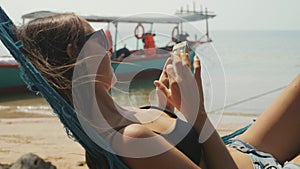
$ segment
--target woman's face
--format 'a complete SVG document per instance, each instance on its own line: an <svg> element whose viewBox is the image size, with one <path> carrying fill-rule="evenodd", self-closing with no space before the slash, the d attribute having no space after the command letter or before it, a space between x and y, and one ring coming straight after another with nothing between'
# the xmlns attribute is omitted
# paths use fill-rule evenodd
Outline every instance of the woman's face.
<svg viewBox="0 0 300 169"><path fill-rule="evenodd" d="M116 81L116 77L114 73L114 71L111 65L111 53L109 52L107 52L105 56L103 58L98 68L97 75L99 75L99 76L98 80L102 82L107 90L108 90L114 85Z"/></svg>
<svg viewBox="0 0 300 169"><path fill-rule="evenodd" d="M100 39L101 41L101 37L97 37L97 33L96 33L90 37L89 38L86 44L88 44L83 47L83 50L90 50L86 53L91 53L92 55L96 54L97 55L97 59L101 60L101 61L97 68L97 76L96 80L101 83L98 84L103 84L106 89L108 90L114 85L116 81L116 77L114 73L113 69L111 65L111 54L110 52L105 50L99 41ZM85 28L85 32L86 36L88 36L95 32L95 31L90 25L87 21L83 20L83 23Z"/></svg>

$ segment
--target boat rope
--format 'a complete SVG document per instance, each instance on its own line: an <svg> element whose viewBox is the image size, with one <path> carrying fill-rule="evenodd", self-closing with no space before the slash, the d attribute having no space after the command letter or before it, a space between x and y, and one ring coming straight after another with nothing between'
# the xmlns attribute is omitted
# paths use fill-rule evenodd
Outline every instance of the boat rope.
<svg viewBox="0 0 300 169"><path fill-rule="evenodd" d="M219 108L212 111L212 112L220 110L231 107L247 102L261 97L265 96L270 94L281 90L287 87L285 86L283 86L278 88L262 93L257 95L244 99L238 101L224 106L224 107Z"/></svg>

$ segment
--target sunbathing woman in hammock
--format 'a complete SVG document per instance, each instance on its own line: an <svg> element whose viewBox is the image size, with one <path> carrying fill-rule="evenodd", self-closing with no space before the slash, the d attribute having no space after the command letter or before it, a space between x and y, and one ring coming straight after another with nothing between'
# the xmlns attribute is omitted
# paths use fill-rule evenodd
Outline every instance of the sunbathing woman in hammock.
<svg viewBox="0 0 300 169"><path fill-rule="evenodd" d="M88 119L100 134L107 133L103 137L110 143L111 147L117 154L123 162L133 169L192 169L207 168L211 169L222 168L240 168L244 169L261 168L300 168L300 86L300 75L281 93L249 129L237 138L230 145L225 146L218 133L210 122L205 111L200 70L200 61L198 57L194 58L194 74L189 70L190 63L187 54L177 52L174 60L175 64L170 64L170 59L167 61L159 80L153 82L157 87L161 108L149 107L145 109L130 107L122 107L115 103L109 93L114 81L114 74L111 68L110 54L106 51L102 56L95 81L94 95L99 109L101 110L102 116L115 132L106 133L101 130L97 121L93 119ZM74 70L77 63L78 56L86 52L80 52L89 38L96 32L85 20L73 14L59 14L53 16L37 19L30 22L18 31L17 37L24 42L22 50L26 56L41 73L48 82L72 105L76 104L72 95L72 79ZM88 166L93 168L108 168L105 158L100 159L94 159L87 156ZM181 111L186 121L181 120L172 112L175 108ZM174 135L181 134L181 131L186 132L181 140L175 143L172 139ZM199 136L205 131L211 130L208 138L204 139ZM142 145L141 140L151 138L147 147ZM83 112L82 116L86 117L90 112ZM153 150L153 155L146 154Z"/></svg>

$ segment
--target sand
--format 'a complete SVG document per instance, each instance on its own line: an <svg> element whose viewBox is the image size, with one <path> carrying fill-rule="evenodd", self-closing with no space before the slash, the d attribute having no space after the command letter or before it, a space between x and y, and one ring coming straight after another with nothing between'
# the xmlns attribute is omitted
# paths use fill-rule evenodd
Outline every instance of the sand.
<svg viewBox="0 0 300 169"><path fill-rule="evenodd" d="M5 164L15 162L18 158L24 154L31 152L36 154L47 161L49 161L59 169L88 169L87 165L85 164L84 151L82 147L78 143L67 137L64 129L57 117L45 115L14 113L9 113L9 115L1 113L0 118L0 163ZM227 123L222 123L218 128L221 134L225 134L230 132L243 126L247 123L247 120L241 120L241 123L237 124ZM235 118L229 117L230 120Z"/></svg>
<svg viewBox="0 0 300 169"><path fill-rule="evenodd" d="M85 163L84 152L83 148L76 142L67 137L65 133L64 129L59 121L57 117L38 117L38 115L33 117L21 118L0 118L0 163L5 164L11 163L16 161L19 157L26 153L31 152L36 154L47 161L49 161L59 169L86 169L88 168Z"/></svg>

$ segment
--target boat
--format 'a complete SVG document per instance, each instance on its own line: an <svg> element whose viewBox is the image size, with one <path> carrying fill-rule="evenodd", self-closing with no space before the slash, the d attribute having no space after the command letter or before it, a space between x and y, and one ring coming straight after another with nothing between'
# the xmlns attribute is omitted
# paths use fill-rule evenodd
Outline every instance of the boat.
<svg viewBox="0 0 300 169"><path fill-rule="evenodd" d="M135 15L128 17L116 17L94 16L81 16L91 23L107 22L108 28L105 32L111 44L112 59L113 61L112 66L114 69L118 80L123 81L132 81L132 79L140 79L144 80L147 79L151 81L158 79L164 64L168 57L170 57L170 53L175 44L183 41L187 41L190 47L212 42L212 40L209 36L208 23L208 19L213 18L216 16L213 12L208 12L208 10L202 11L204 10L198 11L195 10L191 11L182 9L173 15L162 15L156 16L152 14ZM206 21L206 33L197 39L191 40L188 39L189 34L183 30L183 25L191 22L200 21L202 20ZM157 46L155 38L159 35L163 35L161 32L153 31L154 24L165 24L172 28L168 35L169 39L161 46ZM137 24L129 37L118 39L119 25L125 23ZM130 38L136 39L136 49L127 49L127 44L122 46L120 43ZM148 25L149 29L146 33L144 24ZM113 39L110 35L113 30L115 33ZM193 59L193 54L190 54L191 60ZM143 42L141 46L140 42Z"/></svg>
<svg viewBox="0 0 300 169"><path fill-rule="evenodd" d="M20 91L24 91L26 90L26 86L22 79L20 77L20 71L18 63L16 62L12 56L0 56L0 76L1 80L0 87L0 91L1 93L8 92Z"/></svg>
<svg viewBox="0 0 300 169"><path fill-rule="evenodd" d="M194 10L192 11L186 10L185 12L182 8L174 15L153 16L149 15L137 15L129 17L107 16L97 16L93 15L85 16L81 16L91 23L106 23L108 27L105 32L110 44L110 50L112 53L112 66L119 81L130 81L133 79L146 79L151 81L158 78L165 62L168 57L170 57L170 52L175 44L182 41L188 41L189 46L200 45L204 43L208 43L212 41L209 36L208 25L208 19L213 18L216 16L213 12L208 12L208 10L202 11L204 10L198 11ZM119 25L124 23L137 24L131 36L136 39L136 49L128 49L125 45L121 46L120 43L125 39L118 39ZM183 25L190 22L202 21L206 20L206 33L198 39L190 40L188 38L188 33L183 31ZM155 44L155 36L160 34L156 32L152 32L154 24L158 24L173 25L173 28L169 35L170 36L165 45L159 46ZM37 11L35 12L29 13L22 16L23 22L24 25L27 20L58 14L57 12L47 11ZM17 84L22 84L18 75L10 75L16 79L12 80ZM144 26L146 24L150 26L150 31L146 32ZM10 63L14 65L13 69L17 74L17 63ZM5 73L6 70L3 65L0 70ZM14 82L8 83L4 86L12 86ZM143 42L143 47L139 47L141 42ZM114 36L109 32L114 32Z"/></svg>

